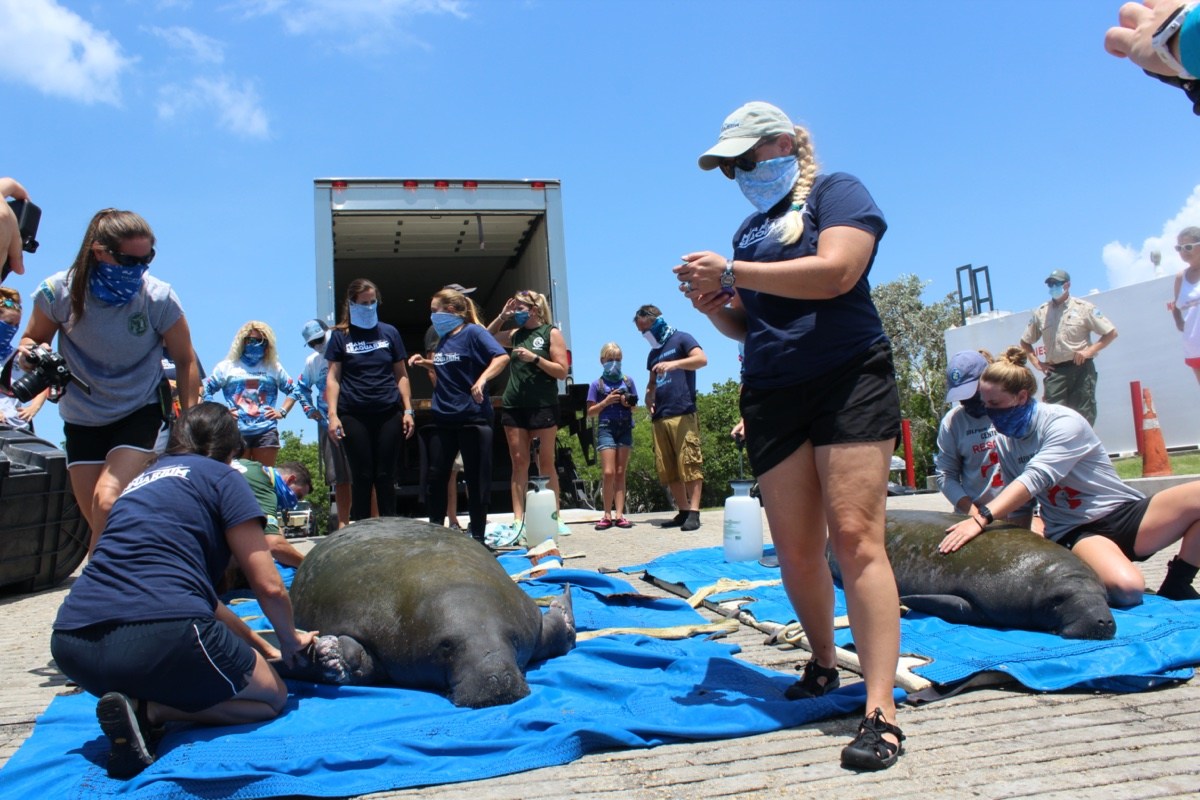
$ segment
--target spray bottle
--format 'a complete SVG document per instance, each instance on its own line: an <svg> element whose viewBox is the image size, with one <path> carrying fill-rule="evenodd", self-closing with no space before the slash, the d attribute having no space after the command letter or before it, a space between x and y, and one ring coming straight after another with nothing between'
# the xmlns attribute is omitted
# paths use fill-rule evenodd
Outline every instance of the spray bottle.
<svg viewBox="0 0 1200 800"><path fill-rule="evenodd" d="M724 511L724 527L723 548L725 561L730 562L758 560L763 556L763 536L761 512L761 506L758 499L749 495L754 481L745 479L742 458L744 440L738 437L737 442L739 453L739 480L730 481L733 494L726 501Z"/></svg>

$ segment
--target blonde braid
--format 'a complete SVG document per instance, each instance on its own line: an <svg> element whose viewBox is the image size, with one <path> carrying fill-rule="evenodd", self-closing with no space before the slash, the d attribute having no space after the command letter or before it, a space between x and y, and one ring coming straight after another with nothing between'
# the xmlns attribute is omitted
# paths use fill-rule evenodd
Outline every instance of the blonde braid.
<svg viewBox="0 0 1200 800"><path fill-rule="evenodd" d="M793 189L791 209L784 215L779 226L779 239L782 244L789 245L798 241L804 230L804 222L801 210L810 192L818 174L819 166L816 161L809 132L803 127L794 125L796 147L795 152L799 167L799 176Z"/></svg>

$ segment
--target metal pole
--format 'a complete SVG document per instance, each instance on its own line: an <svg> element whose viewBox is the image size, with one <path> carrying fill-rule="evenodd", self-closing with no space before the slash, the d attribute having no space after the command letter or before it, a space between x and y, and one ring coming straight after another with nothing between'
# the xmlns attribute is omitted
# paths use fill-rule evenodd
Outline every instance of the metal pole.
<svg viewBox="0 0 1200 800"><path fill-rule="evenodd" d="M1143 427L1144 417L1142 398L1142 389L1140 381L1130 381L1130 388L1133 419L1135 430L1136 452L1140 455L1144 455Z"/></svg>

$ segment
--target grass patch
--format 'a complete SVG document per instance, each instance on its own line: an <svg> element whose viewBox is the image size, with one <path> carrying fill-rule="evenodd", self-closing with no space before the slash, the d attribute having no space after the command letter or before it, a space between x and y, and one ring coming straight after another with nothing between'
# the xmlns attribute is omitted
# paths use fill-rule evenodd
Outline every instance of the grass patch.
<svg viewBox="0 0 1200 800"><path fill-rule="evenodd" d="M1191 475L1200 474L1200 451L1190 451L1176 454L1167 454L1173 474L1178 475ZM1142 460L1140 456L1113 459L1113 464L1119 477L1123 480L1142 477Z"/></svg>

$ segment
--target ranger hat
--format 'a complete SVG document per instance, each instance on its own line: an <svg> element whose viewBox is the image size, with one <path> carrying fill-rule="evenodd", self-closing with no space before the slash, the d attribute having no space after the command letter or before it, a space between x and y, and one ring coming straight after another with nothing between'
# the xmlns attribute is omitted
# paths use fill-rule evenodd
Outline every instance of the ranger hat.
<svg viewBox="0 0 1200 800"><path fill-rule="evenodd" d="M722 126L717 144L699 157L700 169L709 170L716 168L723 159L736 158L749 150L764 137L782 134L794 134L795 126L779 108L764 102L755 101L746 104L736 110L726 118Z"/></svg>
<svg viewBox="0 0 1200 800"><path fill-rule="evenodd" d="M304 324L301 332L303 340L306 344L310 344L318 340L323 340L328 327L324 322L318 319L311 319Z"/></svg>
<svg viewBox="0 0 1200 800"><path fill-rule="evenodd" d="M951 402L956 402L968 399L975 395L980 377L988 365L988 361L977 351L970 350L957 352L951 357L946 371L947 387L946 401Z"/></svg>
<svg viewBox="0 0 1200 800"><path fill-rule="evenodd" d="M1045 284L1056 283L1066 283L1070 281L1070 275L1066 271L1059 269L1061 270L1054 270L1045 280Z"/></svg>

